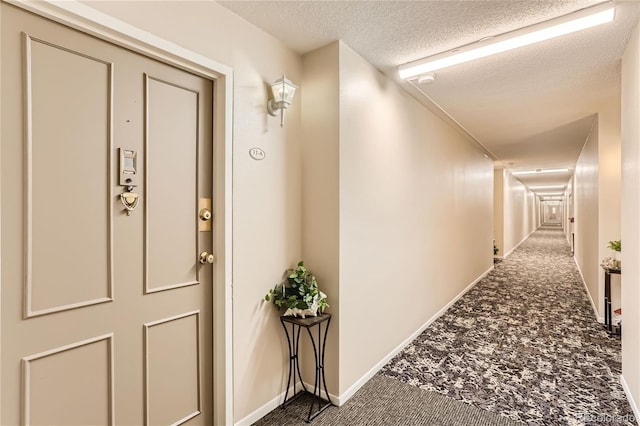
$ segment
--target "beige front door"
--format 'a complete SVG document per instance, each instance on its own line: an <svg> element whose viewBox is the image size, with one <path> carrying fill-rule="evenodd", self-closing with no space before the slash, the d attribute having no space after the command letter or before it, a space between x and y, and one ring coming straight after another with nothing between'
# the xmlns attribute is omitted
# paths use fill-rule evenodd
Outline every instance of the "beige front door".
<svg viewBox="0 0 640 426"><path fill-rule="evenodd" d="M211 220L199 219L200 205L212 196L212 82L99 40L2 3L0 192L1 196L1 318L0 424L71 425L212 424L212 264L199 262L200 252L212 252ZM136 154L134 159L124 161L127 168L135 167L135 174L125 174L136 185L129 190L139 196L137 206L127 214L119 194L129 191L121 182L120 147Z"/></svg>

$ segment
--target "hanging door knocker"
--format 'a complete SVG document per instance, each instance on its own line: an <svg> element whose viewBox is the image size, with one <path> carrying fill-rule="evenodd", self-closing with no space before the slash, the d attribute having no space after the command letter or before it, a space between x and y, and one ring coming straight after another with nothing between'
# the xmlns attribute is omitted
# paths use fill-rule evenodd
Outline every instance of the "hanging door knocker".
<svg viewBox="0 0 640 426"><path fill-rule="evenodd" d="M140 199L139 195L133 192L133 187L128 185L126 192L120 194L120 199L125 208L127 216L130 216L132 211L137 207Z"/></svg>

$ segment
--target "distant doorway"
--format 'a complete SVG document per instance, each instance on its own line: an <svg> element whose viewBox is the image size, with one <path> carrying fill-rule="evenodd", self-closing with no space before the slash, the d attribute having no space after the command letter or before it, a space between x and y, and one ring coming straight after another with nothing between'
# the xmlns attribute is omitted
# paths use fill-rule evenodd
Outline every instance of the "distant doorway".
<svg viewBox="0 0 640 426"><path fill-rule="evenodd" d="M560 227L562 224L561 218L562 218L563 205L561 201L552 200L554 201L542 201L542 226L555 226Z"/></svg>

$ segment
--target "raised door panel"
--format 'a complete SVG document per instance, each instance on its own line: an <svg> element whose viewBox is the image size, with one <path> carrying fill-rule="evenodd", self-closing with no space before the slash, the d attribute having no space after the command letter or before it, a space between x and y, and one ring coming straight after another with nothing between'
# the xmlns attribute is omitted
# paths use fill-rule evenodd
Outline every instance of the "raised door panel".
<svg viewBox="0 0 640 426"><path fill-rule="evenodd" d="M201 408L200 321L200 312L191 312L145 325L145 425L170 425L181 424L200 414ZM172 405L166 402L172 400Z"/></svg>
<svg viewBox="0 0 640 426"><path fill-rule="evenodd" d="M148 293L198 284L197 202L199 97L198 92L147 76L146 81L146 193L146 224L145 289Z"/></svg>
<svg viewBox="0 0 640 426"><path fill-rule="evenodd" d="M23 363L23 424L28 425L114 425L113 385L113 335L106 335L24 358Z"/></svg>
<svg viewBox="0 0 640 426"><path fill-rule="evenodd" d="M25 291L25 317L29 317L109 301L113 298L112 270L112 227L110 211L110 180L112 67L110 63L43 41L26 36L25 48L26 134L26 223L27 249L25 253L26 274Z"/></svg>

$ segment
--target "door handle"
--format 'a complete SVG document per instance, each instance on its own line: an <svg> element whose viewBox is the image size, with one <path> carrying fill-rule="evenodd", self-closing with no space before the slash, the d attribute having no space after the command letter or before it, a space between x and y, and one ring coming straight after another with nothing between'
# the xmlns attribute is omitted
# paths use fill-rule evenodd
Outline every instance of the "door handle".
<svg viewBox="0 0 640 426"><path fill-rule="evenodd" d="M214 254L211 254L205 251L200 253L199 259L199 263L201 264L205 264L207 263L212 264L215 262L216 258Z"/></svg>

